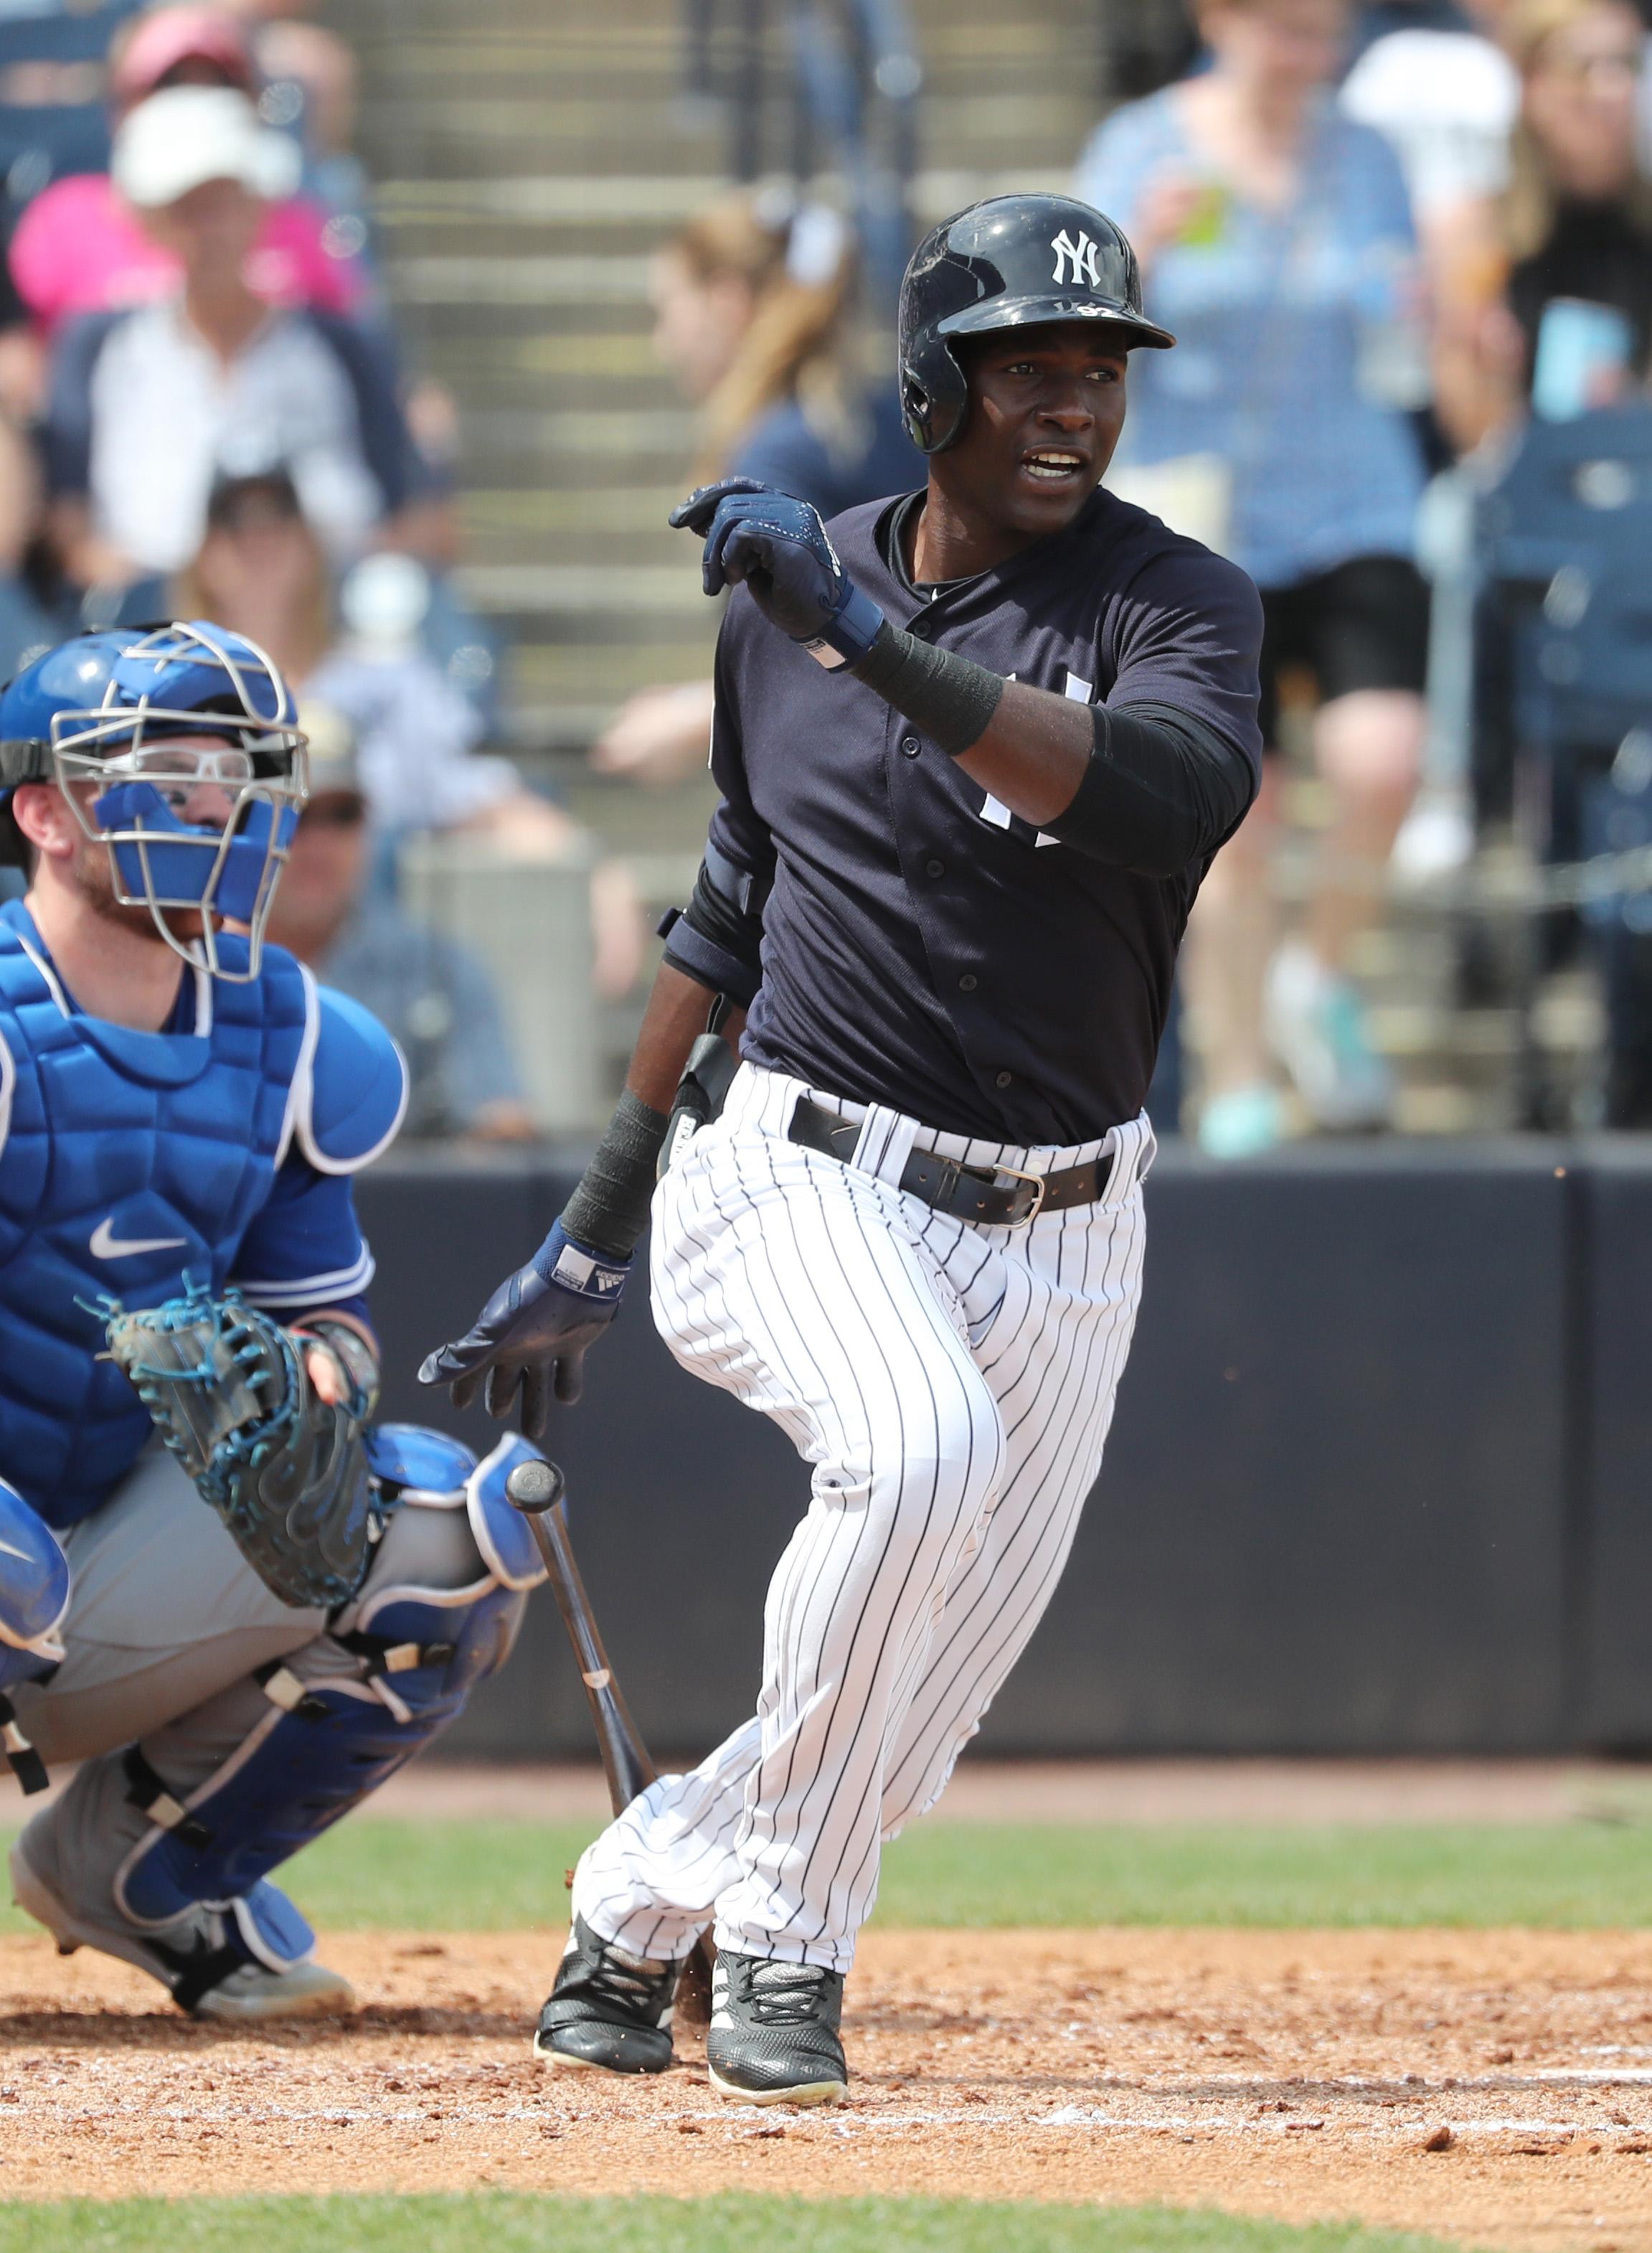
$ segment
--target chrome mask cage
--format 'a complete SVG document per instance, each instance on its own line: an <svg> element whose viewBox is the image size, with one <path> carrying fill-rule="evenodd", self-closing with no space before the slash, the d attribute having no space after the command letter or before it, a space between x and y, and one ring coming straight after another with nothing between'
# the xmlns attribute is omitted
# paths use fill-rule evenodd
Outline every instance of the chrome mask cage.
<svg viewBox="0 0 1652 2253"><path fill-rule="evenodd" d="M223 673L226 709L180 709L150 702L117 703L112 681L101 706L53 716L51 750L54 778L83 835L107 850L115 898L122 905L147 908L160 936L188 965L228 982L249 982L259 975L265 929L291 839L282 836L282 813L297 815L308 798L307 736L297 726L289 693L272 659L250 643L280 697L274 718L261 714L248 684L249 668L228 648L198 627L171 624L135 641L125 659L179 660ZM244 778L210 778L232 800L221 829L146 823L141 813L126 825L104 828L92 820L94 798L121 781L157 781L137 764L144 751L194 736L226 742L247 754L252 772ZM253 851L262 854L247 912L230 915L220 902L231 872L245 885L244 862ZM180 852L205 864L199 884L166 886L155 862L163 851L172 861ZM231 967L220 945L226 930L245 936L248 953L244 968ZM259 847L246 835L249 817L260 805L268 809L268 834ZM182 938L170 927L169 912L199 916L199 938ZM139 889L122 866L122 847L142 879Z"/></svg>

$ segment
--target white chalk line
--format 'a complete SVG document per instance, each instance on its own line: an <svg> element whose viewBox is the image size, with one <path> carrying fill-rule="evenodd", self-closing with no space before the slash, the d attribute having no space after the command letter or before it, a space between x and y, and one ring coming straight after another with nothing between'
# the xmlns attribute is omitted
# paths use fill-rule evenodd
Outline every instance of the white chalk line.
<svg viewBox="0 0 1652 2253"><path fill-rule="evenodd" d="M1042 2114L979 2105L902 2110L877 2115L814 2112L810 2119L841 2136L874 2137L944 2128L976 2131L1081 2128L1119 2133L1177 2134L1202 2138L1306 2140L1325 2135L1338 2142L1414 2143L1423 2130L1447 2125L1457 2138L1652 2136L1652 2123L1624 2124L1516 2115L1460 2118L1438 2100L1421 2095L1403 2100L1417 2117L1389 2121L1321 2117L1306 2106L1300 2116L1237 2117L1208 2111L1123 2110L1069 2105ZM180 2106L132 2102L32 2112L20 2104L0 2105L0 2117L10 2123L48 2118L59 2129L165 2124L181 2128L401 2128L492 2131L519 2125L565 2128L606 2121L620 2131L717 2127L744 2136L798 2125L798 2116L765 2107L732 2106L647 2115L567 2113L545 2106L445 2105L436 2114L422 2110L316 2106Z"/></svg>

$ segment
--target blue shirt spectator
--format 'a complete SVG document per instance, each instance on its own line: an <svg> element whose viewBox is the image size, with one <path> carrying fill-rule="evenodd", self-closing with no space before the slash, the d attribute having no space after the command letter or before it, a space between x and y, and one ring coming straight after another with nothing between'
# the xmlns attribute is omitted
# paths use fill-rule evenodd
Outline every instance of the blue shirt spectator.
<svg viewBox="0 0 1652 2253"><path fill-rule="evenodd" d="M1415 318L1414 230L1400 170L1386 142L1321 101L1309 126L1294 195L1275 212L1210 178L1209 162L1188 136L1174 87L1113 114L1093 136L1077 168L1077 192L1132 233L1147 198L1166 175L1208 180L1202 206L1152 261L1148 290L1154 316L1178 336L1175 352L1133 359L1124 461L1148 464L1196 454L1224 456L1233 478L1230 554L1263 587L1288 584L1362 555L1411 555L1424 464L1405 408L1418 402L1395 381L1397 362L1412 373L1405 338Z"/></svg>
<svg viewBox="0 0 1652 2253"><path fill-rule="evenodd" d="M457 1134L493 1140L527 1139L533 1130L491 976L479 958L449 938L411 921L382 896L360 899L315 966L323 982L361 1002L392 1032L408 1064L410 1092L404 1135L414 1138Z"/></svg>
<svg viewBox="0 0 1652 2253"><path fill-rule="evenodd" d="M522 1140L534 1131L493 983L485 966L460 945L412 921L369 888L373 847L366 800L348 732L317 706L302 709L311 735L310 791L275 897L269 935L310 965L325 983L359 1001L392 1033L408 1062L410 1092L403 1136L471 1135L491 1140Z"/></svg>

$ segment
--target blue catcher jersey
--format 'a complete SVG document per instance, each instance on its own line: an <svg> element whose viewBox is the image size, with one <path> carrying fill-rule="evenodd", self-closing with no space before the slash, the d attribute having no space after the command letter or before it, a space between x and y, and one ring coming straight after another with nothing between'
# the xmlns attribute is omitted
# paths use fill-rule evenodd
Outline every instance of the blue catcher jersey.
<svg viewBox="0 0 1652 2253"><path fill-rule="evenodd" d="M65 992L24 904L0 908L0 1471L52 1526L63 1528L98 1506L148 1441L153 1426L123 1375L105 1357L101 1301L153 1307L196 1281L217 1292L236 1279L244 1239L254 1265L276 1272L267 1295L283 1313L359 1294L372 1272L340 1176L369 1161L394 1136L405 1100L405 1078L394 1044L364 1010L322 990L283 949L267 947L257 979L234 984L186 973L178 1013L189 1029L146 1033L82 1015ZM297 1169L333 1199L331 1238L306 1274L270 1256L269 1231L255 1225Z"/></svg>

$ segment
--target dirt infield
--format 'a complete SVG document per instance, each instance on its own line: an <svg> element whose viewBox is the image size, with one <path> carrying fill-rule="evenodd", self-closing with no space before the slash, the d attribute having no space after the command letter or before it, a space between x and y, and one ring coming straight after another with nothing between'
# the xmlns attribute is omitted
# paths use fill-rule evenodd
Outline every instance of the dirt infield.
<svg viewBox="0 0 1652 2253"><path fill-rule="evenodd" d="M1652 1934L1113 1931L868 1935L846 2024L856 2078L852 2105L804 2117L727 2106L710 2093L694 2054L658 2083L549 2076L527 2056L523 2034L560 1950L561 1934L345 1936L325 1952L357 1982L365 2008L354 2022L256 2038L198 2026L153 2008L153 1988L120 1966L84 1953L64 1963L36 1939L0 1939L0 2139L8 2196L446 2188L704 2191L732 2186L826 2194L872 2191L1215 2205L1295 2221L1338 2216L1433 2229L1481 2245L1652 2253Z"/></svg>

